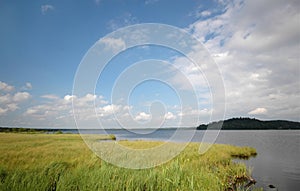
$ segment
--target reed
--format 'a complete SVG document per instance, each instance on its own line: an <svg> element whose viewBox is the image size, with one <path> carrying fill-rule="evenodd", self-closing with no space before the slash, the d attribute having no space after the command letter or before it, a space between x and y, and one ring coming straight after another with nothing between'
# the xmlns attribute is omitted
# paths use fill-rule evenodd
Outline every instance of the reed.
<svg viewBox="0 0 300 191"><path fill-rule="evenodd" d="M34 134L0 133L0 190L200 190L226 190L232 188L236 180L241 177L250 177L250 172L244 164L240 163L234 163L232 159L238 157L249 157L256 154L255 149L247 147L238 147L230 145L213 145L209 151L202 155L198 154L199 143L190 143L183 152L172 160L162 165L153 168L136 170L121 168L111 165L97 157L84 143L79 135L73 134ZM120 141L119 144L133 148L150 148L162 144L162 142L148 141ZM107 140L107 135L102 137Z"/></svg>

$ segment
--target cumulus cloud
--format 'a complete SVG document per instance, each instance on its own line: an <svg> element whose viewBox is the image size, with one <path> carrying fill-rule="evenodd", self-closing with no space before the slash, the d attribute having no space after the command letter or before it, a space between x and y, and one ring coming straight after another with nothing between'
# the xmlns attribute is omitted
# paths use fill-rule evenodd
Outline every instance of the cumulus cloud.
<svg viewBox="0 0 300 191"><path fill-rule="evenodd" d="M253 110L248 113L248 114L252 115L256 115L265 114L267 113L267 109L265 108L257 108Z"/></svg>
<svg viewBox="0 0 300 191"><path fill-rule="evenodd" d="M5 106L3 107L5 108L0 107L0 116L5 114L10 111L14 111L20 108L18 106L16 103L10 103Z"/></svg>
<svg viewBox="0 0 300 191"><path fill-rule="evenodd" d="M121 106L119 105L109 104L111 105L106 105L102 107L99 107L97 110L98 117L99 116L101 117L111 115L115 113L115 112L119 112L121 108Z"/></svg>
<svg viewBox="0 0 300 191"><path fill-rule="evenodd" d="M15 111L21 108L19 106L31 98L31 94L27 92L25 92L15 91L15 87L7 84L8 83L2 82L0 80L0 116L6 115L7 113Z"/></svg>
<svg viewBox="0 0 300 191"><path fill-rule="evenodd" d="M171 81L178 85L182 89L188 90L192 90L191 87L196 86L194 87L200 88L206 85L203 76L200 71L200 68L199 68L194 64L189 61L187 57L176 57L172 62L172 64L181 72L176 72L174 76L173 75Z"/></svg>
<svg viewBox="0 0 300 191"><path fill-rule="evenodd" d="M2 95L0 93L0 103L2 104L6 104L12 101L12 96L10 94L6 94Z"/></svg>
<svg viewBox="0 0 300 191"><path fill-rule="evenodd" d="M11 103L7 105L7 109L10 111L14 111L20 108L18 106L16 103Z"/></svg>
<svg viewBox="0 0 300 191"><path fill-rule="evenodd" d="M164 117L167 121L168 120L176 119L176 116L171 112L167 112Z"/></svg>
<svg viewBox="0 0 300 191"><path fill-rule="evenodd" d="M76 96L72 95L65 95L63 99L67 102L71 102L72 100L76 98Z"/></svg>
<svg viewBox="0 0 300 191"><path fill-rule="evenodd" d="M97 106L97 105L101 105L108 104L108 101L104 99L104 97L100 95L90 94L85 94L87 95L80 97L75 96L77 95L66 95L64 98L65 101L69 102L73 100L74 105L79 106L84 106L90 104Z"/></svg>
<svg viewBox="0 0 300 191"><path fill-rule="evenodd" d="M72 99L77 97L72 95L67 95L62 98L58 96L51 94L47 95L40 96L45 99L45 101L41 101L38 105L34 105L30 107L27 108L23 114L24 119L29 119L31 120L27 121L27 125L35 125L58 126L74 126L73 112L72 105Z"/></svg>
<svg viewBox="0 0 300 191"><path fill-rule="evenodd" d="M147 121L151 119L151 115L144 112L142 112L138 113L135 117L135 120L138 121Z"/></svg>
<svg viewBox="0 0 300 191"><path fill-rule="evenodd" d="M0 91L2 91L9 92L14 90L14 87L10 85L7 84L7 83L0 81Z"/></svg>
<svg viewBox="0 0 300 191"><path fill-rule="evenodd" d="M46 4L41 6L41 11L44 16L47 12L54 10L56 8L52 5Z"/></svg>
<svg viewBox="0 0 300 191"><path fill-rule="evenodd" d="M300 105L300 84L299 51L300 41L299 12L300 4L296 1L273 0L261 1L257 0L245 1L235 0L231 1L220 0L217 10L204 10L199 8L196 12L198 20L186 28L206 46L217 63L222 74L226 91L226 117L252 115L256 115L270 119L289 119L299 121ZM108 124L112 124L113 114L117 113L120 117L141 121L153 120L154 116L135 107L140 112L131 116L127 110L132 110L134 106L119 105L110 103L101 96L92 94L80 96L71 95L59 96L51 94L41 96L41 103L25 108L20 107L29 100L32 95L24 90L32 89L32 85L28 82L22 92L13 86L0 81L0 115L4 116L9 112L24 109L23 120L28 119L28 125L36 124L52 126L65 126L73 122L72 100L74 101L83 120L89 120L99 118ZM201 102L215 104L210 101L210 92L200 92L209 86L205 78L192 63L182 57L178 57L171 61L187 78L195 86ZM213 110L206 105L203 109L187 108L180 110L174 109L161 116L172 121L172 119L184 118L185 125L196 126L198 116L206 122ZM136 18L129 13L109 21L107 25L112 30L138 22ZM118 51L126 48L126 44L122 39L114 38L105 38L99 41L109 50ZM188 81L174 75L172 79L175 84L180 86L184 90L189 90ZM44 5L40 8L43 14L55 9L52 5ZM135 31L135 38L144 39L146 35L141 31ZM209 73L211 67L204 64L200 68ZM197 51L189 53L197 56ZM92 110L90 106L95 106Z"/></svg>
<svg viewBox="0 0 300 191"><path fill-rule="evenodd" d="M13 99L13 101L17 102L21 102L29 99L31 96L28 92L16 92L18 93L14 94Z"/></svg>
<svg viewBox="0 0 300 191"><path fill-rule="evenodd" d="M219 15L210 16L206 19L201 19L190 25L188 29L208 48L221 70L226 91L226 106L227 116L237 116L246 115L258 105L264 105L269 111L265 113L266 118L270 119L283 118L293 120L299 120L300 106L297 100L300 100L300 81L299 56L298 52L300 44L299 10L300 4L295 1L285 1L281 0L273 1L237 1L224 1Z"/></svg>
<svg viewBox="0 0 300 191"><path fill-rule="evenodd" d="M51 94L40 96L45 99L38 104L27 108L22 115L23 120L28 119L27 125L36 126L42 125L46 126L65 127L74 127L75 123L74 118L74 113L76 116L76 118L81 125L83 123L88 126L91 125L94 127L98 124L97 120L98 118L105 122L107 121L111 121L111 117L115 112L119 112L123 111L122 106L118 105L110 104L109 105L107 100L105 100L103 96L99 95L91 94L87 94L83 96L71 95L68 94L62 97Z"/></svg>
<svg viewBox="0 0 300 191"><path fill-rule="evenodd" d="M18 124L29 126L64 127L75 127L74 114L75 114L79 128L92 127L98 127L100 121L106 127L114 127L118 126L117 120L120 120L130 127L134 127L131 125L141 125L135 121L142 122L146 122L152 119L152 115L145 112L140 112L133 117L130 113L134 106L111 104L100 95L88 94L81 96L72 95L68 94L62 97L52 94L45 94L47 95L42 95L39 104L33 105L26 108L22 108L23 112L22 115L18 116ZM4 116L8 112L20 109L19 104L30 98L30 94L26 92L18 92L12 95L1 95L0 99L2 103L6 102L0 106L0 115ZM165 115L165 119L169 120L176 119L176 114L169 112ZM73 100L74 108L72 102Z"/></svg>

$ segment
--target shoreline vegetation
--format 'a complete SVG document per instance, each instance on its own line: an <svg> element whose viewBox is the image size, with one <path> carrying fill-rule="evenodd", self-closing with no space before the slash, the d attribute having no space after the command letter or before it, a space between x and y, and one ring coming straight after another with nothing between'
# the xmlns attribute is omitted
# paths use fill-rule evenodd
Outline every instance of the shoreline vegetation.
<svg viewBox="0 0 300 191"><path fill-rule="evenodd" d="M197 130L207 130L205 129L213 130L217 129L226 130L295 130L300 129L300 122L289 121L283 120L274 120L264 121L253 118L245 118L239 117L241 118L233 118L210 123L208 124L202 124L197 127Z"/></svg>
<svg viewBox="0 0 300 191"><path fill-rule="evenodd" d="M300 122L281 120L276 120L264 121L253 118L239 117L241 118L234 118L208 123L210 124L202 124L197 127L165 127L160 129L175 129L180 128L185 129L208 130L300 130ZM78 131L78 129L64 128L34 128L14 127L0 127L0 132L11 133L48 133L61 134L65 131ZM112 128L106 130L118 130L118 128ZM84 130L99 130L97 129L81 129ZM151 129L150 127L146 129Z"/></svg>
<svg viewBox="0 0 300 191"><path fill-rule="evenodd" d="M214 144L205 154L201 155L198 153L199 143L189 143L185 150L176 157L164 164L153 168L136 170L116 167L98 158L85 144L79 134L66 134L24 133L0 133L0 190L200 190L247 190L256 182L251 177L251 170L243 163L234 162L233 159L240 158L247 158L256 156L256 149L248 147L239 147L231 145ZM105 143L120 144L127 147L150 148L162 143L157 141L116 141L114 136L103 135L102 140L113 140Z"/></svg>

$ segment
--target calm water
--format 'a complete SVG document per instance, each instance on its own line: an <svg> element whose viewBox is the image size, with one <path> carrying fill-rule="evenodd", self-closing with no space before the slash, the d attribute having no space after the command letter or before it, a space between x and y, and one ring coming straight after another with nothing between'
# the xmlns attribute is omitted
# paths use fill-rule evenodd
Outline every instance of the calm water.
<svg viewBox="0 0 300 191"><path fill-rule="evenodd" d="M215 143L231 144L241 146L250 146L256 148L258 155L254 158L244 161L247 165L253 169L252 177L257 181L256 187L262 187L266 190L268 190L268 185L272 184L280 191L293 191L300 190L300 130L263 130L257 131L253 130L247 131L240 131L221 131ZM159 130L150 133L149 130L135 130L135 132L131 132L124 130L107 130L106 133L110 134L114 134L118 140L125 140L123 139L132 140L168 140L173 134L175 130L169 129ZM200 142L203 136L204 131L197 131L192 141L196 142ZM183 130L182 137L192 132L191 130ZM80 133L94 133L96 132L91 130L87 130ZM176 141L182 141L184 138L177 137ZM105 133L104 131L98 131L95 133Z"/></svg>

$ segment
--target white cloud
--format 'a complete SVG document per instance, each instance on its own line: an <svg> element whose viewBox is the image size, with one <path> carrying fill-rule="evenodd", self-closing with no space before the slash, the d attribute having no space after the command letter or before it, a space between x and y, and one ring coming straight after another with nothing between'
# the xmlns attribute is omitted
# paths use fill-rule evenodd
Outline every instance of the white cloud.
<svg viewBox="0 0 300 191"><path fill-rule="evenodd" d="M73 95L65 95L67 96L63 96L65 97L63 98L66 102L70 102L77 97Z"/></svg>
<svg viewBox="0 0 300 191"><path fill-rule="evenodd" d="M74 107L77 121L80 121L80 124L84 123L88 126L97 124L97 117L101 117L101 121L109 121L111 116L114 112L118 112L122 111L122 107L119 105L109 104L111 105L104 105L108 103L102 96L91 94L87 94L83 96L70 95L66 95L61 97L51 94L40 96L46 99L39 104L28 107L22 116L24 121L27 121L26 125L33 126L37 126L44 125L42 126L65 127L74 127L74 119L72 101L73 100Z"/></svg>
<svg viewBox="0 0 300 191"><path fill-rule="evenodd" d="M189 26L190 31L199 39L202 41L212 54L218 65L222 73L225 85L226 93L226 110L227 116L241 116L246 115L258 105L263 105L269 110L264 113L266 118L271 119L282 118L299 121L299 115L294 114L300 112L300 105L298 100L300 99L300 86L299 51L300 41L299 12L300 4L295 1L286 1L282 0L261 2L257 0L249 1L223 1L224 8L219 15L199 20ZM258 110L259 112L264 112L264 110Z"/></svg>
<svg viewBox="0 0 300 191"><path fill-rule="evenodd" d="M10 102L11 102L12 98L13 97L9 94L1 95L0 93L0 104L6 104Z"/></svg>
<svg viewBox="0 0 300 191"><path fill-rule="evenodd" d="M120 105L116 105L112 104L110 105L106 105L102 107L99 107L97 110L97 115L101 117L111 115L115 113L120 111L121 107Z"/></svg>
<svg viewBox="0 0 300 191"><path fill-rule="evenodd" d="M193 23L188 28L209 50L216 61L222 73L226 90L226 107L227 117L250 115L258 115L270 119L282 118L294 120L299 120L300 107L299 103L300 97L300 90L299 49L300 45L299 8L300 4L296 1L286 1L282 0L270 1L263 1L256 0L246 1L232 0L234 1L219 0L221 10L217 11L200 9L192 15L198 14L200 19ZM118 105L110 103L99 95L89 94L82 96L67 95L63 97L50 94L41 96L43 98L39 104L33 105L28 108L21 108L31 96L28 92L18 92L15 87L0 81L0 115L4 115L17 110L25 111L22 120L27 120L29 124L65 126L73 122L72 107L71 101L73 98L83 121L96 119L94 108L90 107L95 105L98 117L109 125L113 119L113 114L126 118L132 118L138 121L146 121L156 117L142 111L132 117L127 110L133 110L133 106ZM206 80L193 64L181 57L173 59L173 63L188 79L184 80L176 75L172 76L175 84L186 90L190 88L188 81L192 82L197 91L208 86ZM196 118L208 119L213 109L208 108L197 110L193 108L174 109L164 115L165 119L173 119L184 118L187 126L191 120L191 126L195 126ZM108 22L108 27L113 30L138 22L131 14L127 13ZM106 38L99 41L110 50L115 51L124 50L126 45L122 38ZM133 31L134 35L129 38L144 39L148 36L143 31ZM52 5L44 5L40 8L43 14L55 9ZM202 103L210 103L209 93L200 94ZM204 64L200 67L206 72L210 72L210 66ZM27 91L33 86L29 83L25 85ZM191 52L190 55L197 55L197 52ZM134 108L137 112L142 108Z"/></svg>
<svg viewBox="0 0 300 191"><path fill-rule="evenodd" d="M32 84L29 82L28 82L25 84L26 85L21 88L23 90L31 90L32 88Z"/></svg>
<svg viewBox="0 0 300 191"><path fill-rule="evenodd" d="M252 115L256 115L265 114L267 113L267 109L265 108L257 108L253 110L248 113L248 114Z"/></svg>
<svg viewBox="0 0 300 191"><path fill-rule="evenodd" d="M185 57L177 57L172 61L173 65L181 72L177 72L172 76L171 80L174 84L179 85L180 89L193 91L194 90L190 88L194 88L195 90L199 89L198 90L203 88L208 87L207 80L206 82L205 76L202 72L200 67L199 67L193 63L192 63Z"/></svg>
<svg viewBox="0 0 300 191"><path fill-rule="evenodd" d="M135 116L135 120L138 121L146 121L151 119L151 115L144 112L139 112L141 113L137 113L139 114Z"/></svg>
<svg viewBox="0 0 300 191"><path fill-rule="evenodd" d="M9 111L14 111L20 108L18 106L16 103L11 103L7 105L8 112Z"/></svg>
<svg viewBox="0 0 300 191"><path fill-rule="evenodd" d="M103 107L102 108L105 113L112 113L118 111L120 108L120 106L116 105L111 104L113 105L107 105Z"/></svg>
<svg viewBox="0 0 300 191"><path fill-rule="evenodd" d="M31 96L28 92L17 92L13 97L13 101L17 102L21 102L29 99Z"/></svg>
<svg viewBox="0 0 300 191"><path fill-rule="evenodd" d="M10 85L7 84L7 83L0 81L0 91L2 91L9 92L14 90L14 87Z"/></svg>
<svg viewBox="0 0 300 191"><path fill-rule="evenodd" d="M30 115L34 114L38 112L38 108L37 107L34 107L27 109L25 113L27 116L27 114Z"/></svg>
<svg viewBox="0 0 300 191"><path fill-rule="evenodd" d="M95 101L95 100L97 97L97 95L91 94L86 94L85 96L80 99L80 101L84 102L88 102Z"/></svg>
<svg viewBox="0 0 300 191"><path fill-rule="evenodd" d="M45 95L41 97L48 99L46 101L46 102L35 105L28 108L26 110L23 114L23 120L26 121L26 125L33 126L41 126L39 125L48 126L74 126L73 112L72 107L72 103L71 101L67 101L63 98L60 98L57 96L51 94L49 95Z"/></svg>
<svg viewBox="0 0 300 191"><path fill-rule="evenodd" d="M165 117L166 120L169 120L176 119L176 116L171 112L167 112L164 117Z"/></svg>
<svg viewBox="0 0 300 191"><path fill-rule="evenodd" d="M103 43L105 46L105 50L108 50L113 52L114 53L119 51L124 50L126 49L126 45L124 41L120 38L109 38L108 37L100 39L99 43Z"/></svg>
<svg viewBox="0 0 300 191"><path fill-rule="evenodd" d="M96 106L101 105L107 104L108 103L106 99L105 101L103 96L98 96L94 94L86 94L85 96L79 97L78 97L74 95L66 95L64 98L65 101L71 102L73 98L74 105L82 107L81 106L91 105L89 104L91 104Z"/></svg>
<svg viewBox="0 0 300 191"><path fill-rule="evenodd" d="M211 109L207 109L207 108L202 109L186 108L182 108L184 109L180 112L179 113L178 115L181 116L192 116L197 117L202 116L200 117L206 116L206 117L210 116L210 115L212 111Z"/></svg>
<svg viewBox="0 0 300 191"><path fill-rule="evenodd" d="M25 86L29 89L32 89L32 84L28 82L27 82Z"/></svg>
<svg viewBox="0 0 300 191"><path fill-rule="evenodd" d="M54 10L56 8L52 5L46 4L41 6L41 11L44 16L48 11Z"/></svg>
<svg viewBox="0 0 300 191"><path fill-rule="evenodd" d="M18 92L13 95L11 94L0 95L0 101L1 101L0 103L3 104L7 104L15 102L17 104L24 101L25 101L32 97L31 96L28 92Z"/></svg>
<svg viewBox="0 0 300 191"><path fill-rule="evenodd" d="M211 11L205 10L206 11L203 11L198 15L202 17L207 17L211 15L212 14Z"/></svg>
<svg viewBox="0 0 300 191"><path fill-rule="evenodd" d="M4 109L0 107L0 116L5 114L6 113L8 109L6 108Z"/></svg>
<svg viewBox="0 0 300 191"><path fill-rule="evenodd" d="M53 94L48 94L40 96L43 98L52 100L59 99L59 97Z"/></svg>
<svg viewBox="0 0 300 191"><path fill-rule="evenodd" d="M2 115L6 115L7 113L12 112L19 109L20 107L18 106L31 98L31 95L27 92L11 92L15 90L16 89L12 86L0 81L0 116Z"/></svg>
<svg viewBox="0 0 300 191"><path fill-rule="evenodd" d="M135 108L131 105L124 105L108 104L108 102L102 95L87 94L83 96L77 96L68 94L62 97L52 94L48 94L40 96L41 99L31 103L27 102L32 96L27 92L4 93L0 94L0 113L1 117L5 117L10 125L34 126L57 127L74 127L74 120L72 104L72 98L75 105L75 113L77 118L82 124L93 127L98 124L97 120L100 120L102 124L108 127L117 127L117 120L120 120L130 127L140 127L141 123L144 123L151 119L150 124L144 124L152 127L161 123L163 119L167 120L164 125L172 126L177 118L177 116L171 111L164 115L152 115L145 112L141 112L134 116L131 115L130 112L141 108ZM20 109L21 112L9 113ZM21 115L17 114L23 112Z"/></svg>
<svg viewBox="0 0 300 191"><path fill-rule="evenodd" d="M136 17L132 16L132 14L128 12L127 12L122 15L114 19L110 20L107 24L108 28L113 31L118 29L122 27L128 26L133 24L137 24L138 23L138 19Z"/></svg>

